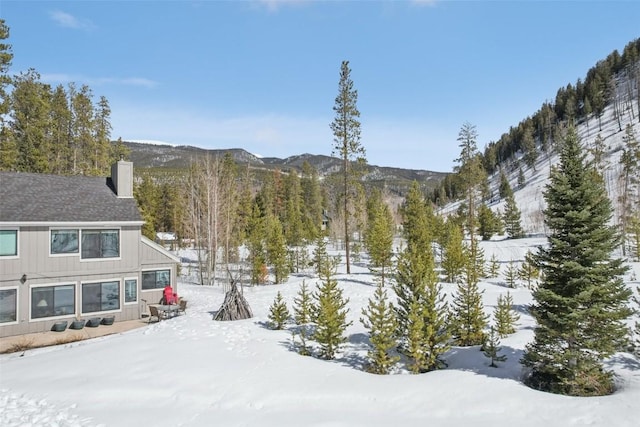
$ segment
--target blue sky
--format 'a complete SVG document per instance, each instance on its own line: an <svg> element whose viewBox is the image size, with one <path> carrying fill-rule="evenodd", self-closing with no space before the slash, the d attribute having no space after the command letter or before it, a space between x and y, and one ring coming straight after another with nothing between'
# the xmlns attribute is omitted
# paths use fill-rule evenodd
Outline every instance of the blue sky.
<svg viewBox="0 0 640 427"><path fill-rule="evenodd" d="M362 142L370 164L450 172L460 151L456 139L462 124L467 121L477 126L480 149L539 108L545 100L554 100L557 89L584 77L590 66L640 36L640 1L300 1L60 1L0 0L0 15L9 26L14 56L11 74L35 68L49 85L89 84L96 100L104 94L111 106L112 139L151 140L210 148L242 148L263 156L285 157L303 153L332 154L333 136L330 129L342 60L349 60L361 115Z"/></svg>

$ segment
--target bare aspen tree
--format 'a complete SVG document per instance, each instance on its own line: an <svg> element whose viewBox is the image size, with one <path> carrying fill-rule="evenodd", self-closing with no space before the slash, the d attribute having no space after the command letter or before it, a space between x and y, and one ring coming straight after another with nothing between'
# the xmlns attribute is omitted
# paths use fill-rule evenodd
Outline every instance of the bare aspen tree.
<svg viewBox="0 0 640 427"><path fill-rule="evenodd" d="M216 270L218 263L221 238L221 230L225 230L223 205L227 199L225 198L224 169L220 160L216 157L206 156L191 167L188 180L188 184L190 188L188 205L190 225L188 224L193 235L195 248L198 256L198 261L200 268L200 284L214 285L216 281Z"/></svg>

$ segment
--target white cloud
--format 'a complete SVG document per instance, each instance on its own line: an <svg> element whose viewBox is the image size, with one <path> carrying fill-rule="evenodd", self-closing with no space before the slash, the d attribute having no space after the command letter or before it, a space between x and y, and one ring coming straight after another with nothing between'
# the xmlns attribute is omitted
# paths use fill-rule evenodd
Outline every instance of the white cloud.
<svg viewBox="0 0 640 427"><path fill-rule="evenodd" d="M123 78L111 77L89 77L81 75L58 73L41 74L41 80L46 83L57 84L67 84L73 82L81 84L86 84L90 86L113 85L135 86L138 87L152 88L158 85L158 83L150 79L138 77L127 77Z"/></svg>
<svg viewBox="0 0 640 427"><path fill-rule="evenodd" d="M80 19L68 13L58 10L56 10L49 13L52 20L62 27L67 28L82 30L90 30L95 28L95 26L90 20L84 19Z"/></svg>

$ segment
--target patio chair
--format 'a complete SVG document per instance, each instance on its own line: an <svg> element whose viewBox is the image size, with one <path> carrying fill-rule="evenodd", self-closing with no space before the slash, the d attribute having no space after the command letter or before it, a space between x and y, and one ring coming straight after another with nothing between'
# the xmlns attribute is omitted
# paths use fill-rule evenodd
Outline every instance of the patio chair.
<svg viewBox="0 0 640 427"><path fill-rule="evenodd" d="M186 312L187 304L187 300L181 299L180 298L179 305L178 314L185 314Z"/></svg>
<svg viewBox="0 0 640 427"><path fill-rule="evenodd" d="M158 322L163 319L162 318L160 313L157 307L153 306L149 306L150 313L148 321L148 323L151 323L151 319L154 317L156 318L156 322Z"/></svg>

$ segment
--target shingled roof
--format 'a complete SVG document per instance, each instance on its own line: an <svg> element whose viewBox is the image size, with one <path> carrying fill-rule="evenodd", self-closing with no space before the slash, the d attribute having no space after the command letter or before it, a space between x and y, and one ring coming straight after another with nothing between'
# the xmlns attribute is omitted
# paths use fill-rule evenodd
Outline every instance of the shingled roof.
<svg viewBox="0 0 640 427"><path fill-rule="evenodd" d="M35 223L44 222L53 223L66 222L143 222L135 198L118 198L114 191L110 178L101 177L67 176L14 172L0 172L0 223L7 222Z"/></svg>

